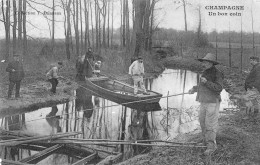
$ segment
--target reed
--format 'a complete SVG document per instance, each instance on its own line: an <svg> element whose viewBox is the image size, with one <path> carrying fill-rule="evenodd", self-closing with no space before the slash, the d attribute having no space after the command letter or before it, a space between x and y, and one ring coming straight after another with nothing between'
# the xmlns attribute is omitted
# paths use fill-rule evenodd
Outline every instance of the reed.
<svg viewBox="0 0 260 165"><path fill-rule="evenodd" d="M51 140L63 137L72 136L74 136L80 133L78 132L73 132L69 133L61 133L53 135L38 136L22 138L17 139L5 140L0 141L0 146L13 146L21 144L34 142L38 141Z"/></svg>

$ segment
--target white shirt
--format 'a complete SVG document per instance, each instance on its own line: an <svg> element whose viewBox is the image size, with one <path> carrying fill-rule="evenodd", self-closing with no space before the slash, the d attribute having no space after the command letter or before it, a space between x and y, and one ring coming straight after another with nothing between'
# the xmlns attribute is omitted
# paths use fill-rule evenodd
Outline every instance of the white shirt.
<svg viewBox="0 0 260 165"><path fill-rule="evenodd" d="M55 66L51 68L46 75L48 79L57 78L58 78L58 68L59 67Z"/></svg>
<svg viewBox="0 0 260 165"><path fill-rule="evenodd" d="M144 74L144 67L143 63L141 63L137 60L135 61L130 65L129 70L129 74L132 75L139 75Z"/></svg>

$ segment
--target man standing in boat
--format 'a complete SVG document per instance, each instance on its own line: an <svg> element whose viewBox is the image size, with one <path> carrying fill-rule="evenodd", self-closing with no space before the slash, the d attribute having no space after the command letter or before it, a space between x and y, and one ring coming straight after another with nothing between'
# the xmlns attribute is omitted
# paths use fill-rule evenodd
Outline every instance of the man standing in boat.
<svg viewBox="0 0 260 165"><path fill-rule="evenodd" d="M144 68L143 61L142 57L138 57L138 59L131 64L129 68L129 73L132 77L134 82L134 94L137 95L138 91L138 84L139 82L141 89L142 87L143 93L143 94L148 95L150 94L146 91L144 84L143 78L144 74Z"/></svg>
<svg viewBox="0 0 260 165"><path fill-rule="evenodd" d="M207 148L204 154L209 155L214 152L217 148L216 141L216 136L218 124L219 111L220 103L221 99L220 94L223 88L223 73L220 71L214 66L218 64L218 63L219 62L215 61L216 57L214 54L209 53L203 58L198 60L203 63L202 64L204 68L204 70L201 76L199 84L191 89L189 91L190 94L197 92L196 102L197 101L201 102L200 103L199 119L200 125L202 130L203 142L207 147Z"/></svg>

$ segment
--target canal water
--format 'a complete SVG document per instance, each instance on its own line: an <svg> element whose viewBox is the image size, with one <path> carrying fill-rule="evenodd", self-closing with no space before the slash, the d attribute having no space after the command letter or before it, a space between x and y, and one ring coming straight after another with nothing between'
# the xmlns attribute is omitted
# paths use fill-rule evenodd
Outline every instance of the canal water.
<svg viewBox="0 0 260 165"><path fill-rule="evenodd" d="M167 69L156 78L146 80L146 84L147 88L160 93L164 95L157 106L147 107L146 112L134 110L115 103L103 98L91 95L91 93L83 88L79 88L75 92L76 99L68 103L40 109L27 113L11 116L2 117L0 120L2 128L9 130L19 130L25 133L37 135L47 135L54 134L58 132L66 132L79 131L83 133L77 136L78 138L93 139L133 140L150 139L170 140L182 133L187 133L199 129L199 124L197 119L199 106L199 103L195 101L196 94L188 94L180 95L178 94L185 93L195 85L196 85L199 75L191 71ZM147 148L131 148L131 146L119 147L102 147L102 149L113 151L124 152L124 160L136 154L143 152ZM68 164L68 158L64 155L54 154L38 163L41 164ZM32 154L24 149L16 153L5 154L6 158L18 160ZM229 94L223 90L221 94L222 98L221 109L226 108L231 108L235 107L229 100ZM2 159L5 151L4 151L0 147Z"/></svg>

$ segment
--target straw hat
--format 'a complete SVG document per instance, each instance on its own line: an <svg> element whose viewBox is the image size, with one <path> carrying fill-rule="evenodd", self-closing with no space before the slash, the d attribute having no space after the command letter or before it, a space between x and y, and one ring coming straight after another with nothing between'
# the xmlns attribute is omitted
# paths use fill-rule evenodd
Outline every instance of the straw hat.
<svg viewBox="0 0 260 165"><path fill-rule="evenodd" d="M220 63L216 61L216 57L215 54L209 53L208 52L204 58L201 58L197 60L201 62L203 61L207 61L213 63L213 65L216 65Z"/></svg>

